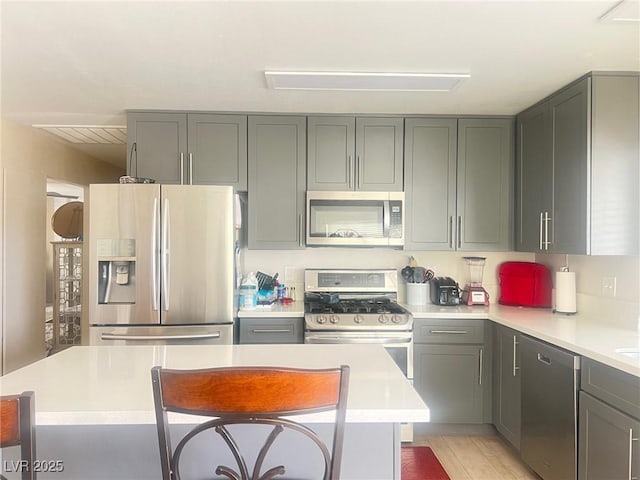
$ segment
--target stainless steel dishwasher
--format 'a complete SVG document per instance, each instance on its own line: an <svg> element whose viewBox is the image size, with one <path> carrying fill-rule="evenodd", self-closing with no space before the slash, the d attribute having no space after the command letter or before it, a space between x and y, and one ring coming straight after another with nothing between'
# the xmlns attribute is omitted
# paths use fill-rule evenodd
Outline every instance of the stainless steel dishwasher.
<svg viewBox="0 0 640 480"><path fill-rule="evenodd" d="M522 407L521 449L522 459L539 475L545 480L575 480L577 476L577 427L580 356L523 335L521 343Z"/></svg>

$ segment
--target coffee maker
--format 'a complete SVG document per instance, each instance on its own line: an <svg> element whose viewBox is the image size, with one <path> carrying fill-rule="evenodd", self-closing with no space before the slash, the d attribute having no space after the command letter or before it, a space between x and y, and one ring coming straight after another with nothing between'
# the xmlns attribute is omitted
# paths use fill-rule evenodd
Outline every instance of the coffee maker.
<svg viewBox="0 0 640 480"><path fill-rule="evenodd" d="M469 281L462 291L462 303L469 306L476 305L489 305L489 295L482 285L483 273L486 257L463 257L469 268Z"/></svg>

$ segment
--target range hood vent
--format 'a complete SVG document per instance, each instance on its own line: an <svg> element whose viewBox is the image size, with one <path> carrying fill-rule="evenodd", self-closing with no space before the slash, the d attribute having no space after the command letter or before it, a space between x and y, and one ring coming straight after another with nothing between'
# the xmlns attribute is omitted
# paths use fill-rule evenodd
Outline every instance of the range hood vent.
<svg viewBox="0 0 640 480"><path fill-rule="evenodd" d="M126 126L105 126L51 125L31 125L35 128L41 129L70 143L77 144L126 144L127 140L126 130Z"/></svg>

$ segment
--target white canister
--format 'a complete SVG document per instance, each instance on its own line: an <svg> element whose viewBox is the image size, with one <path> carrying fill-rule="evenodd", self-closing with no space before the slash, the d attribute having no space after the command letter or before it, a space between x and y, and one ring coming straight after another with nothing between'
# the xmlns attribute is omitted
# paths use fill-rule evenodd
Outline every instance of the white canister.
<svg viewBox="0 0 640 480"><path fill-rule="evenodd" d="M412 305L422 306L427 305L427 301L429 297L429 283L406 283L406 294L407 304Z"/></svg>

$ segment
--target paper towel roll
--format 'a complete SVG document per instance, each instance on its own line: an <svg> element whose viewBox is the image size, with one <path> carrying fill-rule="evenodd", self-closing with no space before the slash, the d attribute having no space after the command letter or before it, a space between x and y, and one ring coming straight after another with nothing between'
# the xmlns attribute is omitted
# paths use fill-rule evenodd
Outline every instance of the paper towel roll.
<svg viewBox="0 0 640 480"><path fill-rule="evenodd" d="M575 272L560 271L555 273L555 285L556 289L555 296L555 311L561 313L576 313L576 279Z"/></svg>

